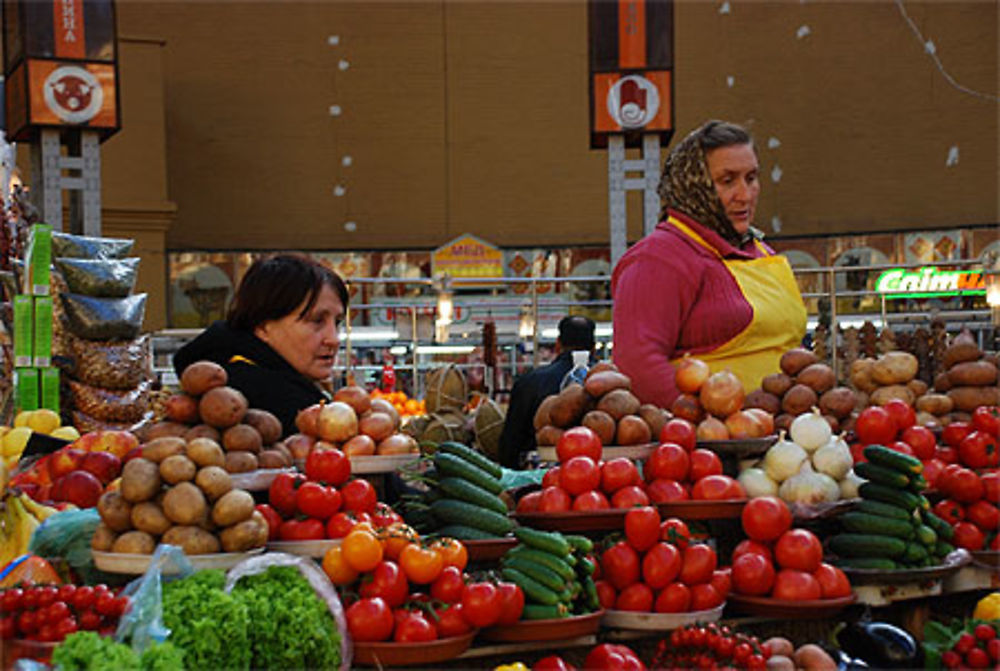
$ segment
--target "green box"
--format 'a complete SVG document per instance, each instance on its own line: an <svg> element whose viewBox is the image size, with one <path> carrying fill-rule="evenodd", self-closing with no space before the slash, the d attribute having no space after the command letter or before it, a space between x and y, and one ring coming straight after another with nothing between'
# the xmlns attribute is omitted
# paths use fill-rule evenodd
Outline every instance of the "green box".
<svg viewBox="0 0 1000 671"><path fill-rule="evenodd" d="M49 296L37 296L34 300L34 337L32 354L34 367L44 368L51 365L51 359L53 332L53 298Z"/></svg>
<svg viewBox="0 0 1000 671"><path fill-rule="evenodd" d="M31 366L33 361L33 324L34 304L33 297L28 295L16 295L13 302L14 324L13 344L14 350L14 365L18 367Z"/></svg>
<svg viewBox="0 0 1000 671"><path fill-rule="evenodd" d="M46 296L50 294L50 269L52 261L52 226L45 224L36 224L30 229L28 242L25 253L25 272L24 289L25 293L40 296Z"/></svg>
<svg viewBox="0 0 1000 671"><path fill-rule="evenodd" d="M15 412L34 410L39 408L40 381L39 370L35 368L15 368L13 376L14 382L15 406Z"/></svg>
<svg viewBox="0 0 1000 671"><path fill-rule="evenodd" d="M40 407L50 409L57 413L60 413L60 369L53 367L40 368L40 390L41 394L40 403Z"/></svg>

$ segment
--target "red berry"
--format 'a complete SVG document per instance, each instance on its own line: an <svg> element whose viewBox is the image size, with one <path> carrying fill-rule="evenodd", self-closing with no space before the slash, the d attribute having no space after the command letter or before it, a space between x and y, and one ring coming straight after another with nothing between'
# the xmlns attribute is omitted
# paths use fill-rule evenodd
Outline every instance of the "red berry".
<svg viewBox="0 0 1000 671"><path fill-rule="evenodd" d="M988 641L996 638L996 632L991 625L983 623L978 625L974 629L974 634L977 640Z"/></svg>
<svg viewBox="0 0 1000 671"><path fill-rule="evenodd" d="M941 662L944 667L950 669L956 669L962 664L962 658L958 653L953 650L950 650L942 653Z"/></svg>
<svg viewBox="0 0 1000 671"><path fill-rule="evenodd" d="M991 659L995 662L1000 662L1000 638L994 638L986 643L986 649Z"/></svg>
<svg viewBox="0 0 1000 671"><path fill-rule="evenodd" d="M955 644L953 649L960 654L964 655L975 647L976 640L974 636L967 632L963 632Z"/></svg>
<svg viewBox="0 0 1000 671"><path fill-rule="evenodd" d="M972 668L987 668L989 665L989 658L986 652L979 648L973 648L966 653L965 658L967 665Z"/></svg>

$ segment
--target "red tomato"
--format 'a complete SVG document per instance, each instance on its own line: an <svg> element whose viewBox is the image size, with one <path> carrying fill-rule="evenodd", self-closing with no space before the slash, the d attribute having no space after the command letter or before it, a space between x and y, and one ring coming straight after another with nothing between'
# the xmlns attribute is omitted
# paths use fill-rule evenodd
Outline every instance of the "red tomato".
<svg viewBox="0 0 1000 671"><path fill-rule="evenodd" d="M950 447L957 449L964 438L973 431L973 427L969 422L952 422L943 427L941 438L944 443Z"/></svg>
<svg viewBox="0 0 1000 671"><path fill-rule="evenodd" d="M792 529L783 533L776 543L774 552L776 562L781 569L792 569L812 573L817 569L822 561L823 555L822 545L817 537L810 531L803 529Z"/></svg>
<svg viewBox="0 0 1000 671"><path fill-rule="evenodd" d="M560 466L554 466L549 468L543 476L541 484L543 488L554 486L559 486L559 478Z"/></svg>
<svg viewBox="0 0 1000 671"><path fill-rule="evenodd" d="M340 486L349 479L351 472L351 466L349 458L340 450L335 448L327 449L314 449L309 452L305 462L305 474L309 480L325 483L329 485Z"/></svg>
<svg viewBox="0 0 1000 671"><path fill-rule="evenodd" d="M644 465L644 470L647 480L654 480L660 478L669 480L682 481L687 479L690 466L689 451L677 443L662 443L650 454Z"/></svg>
<svg viewBox="0 0 1000 671"><path fill-rule="evenodd" d="M923 475L928 484L929 488L935 488L938 478L945 466L946 463L935 457L924 461L924 466Z"/></svg>
<svg viewBox="0 0 1000 671"><path fill-rule="evenodd" d="M709 450L703 449L696 449L691 452L690 461L689 477L690 481L696 483L703 478L712 475L721 475L723 470L721 461L717 454Z"/></svg>
<svg viewBox="0 0 1000 671"><path fill-rule="evenodd" d="M660 613L667 613L686 612L690 609L691 601L691 596L690 589L684 584L680 582L674 582L663 589L658 595L654 604L654 611Z"/></svg>
<svg viewBox="0 0 1000 671"><path fill-rule="evenodd" d="M867 462L867 460L864 456L863 451L865 444L860 442L855 442L850 445L850 450L854 464Z"/></svg>
<svg viewBox="0 0 1000 671"><path fill-rule="evenodd" d="M394 618L391 610L384 600L377 598L361 598L346 609L346 616L349 632L353 640L362 642L369 641L375 642L390 639L394 625Z"/></svg>
<svg viewBox="0 0 1000 671"><path fill-rule="evenodd" d="M968 469L961 468L954 471L949 480L949 488L947 492L953 499L962 503L972 503L982 498L984 489L981 481L976 473Z"/></svg>
<svg viewBox="0 0 1000 671"><path fill-rule="evenodd" d="M478 582L467 585L461 600L464 616L469 623L476 627L488 627L496 623L501 614L502 598L500 592L494 584L487 582Z"/></svg>
<svg viewBox="0 0 1000 671"><path fill-rule="evenodd" d="M916 424L916 415L914 409L907 403L900 399L892 399L881 406L890 414L896 429L897 434Z"/></svg>
<svg viewBox="0 0 1000 671"><path fill-rule="evenodd" d="M403 518L388 504L378 500L371 515L373 524L377 528L388 528L392 523L403 522Z"/></svg>
<svg viewBox="0 0 1000 671"><path fill-rule="evenodd" d="M691 586L691 603L690 607L692 611L701 611L713 609L717 607L723 603L724 597L720 595L711 582Z"/></svg>
<svg viewBox="0 0 1000 671"><path fill-rule="evenodd" d="M646 492L651 502L656 503L663 503L687 500L689 496L688 492L684 485L677 481L658 478L650 482L646 487Z"/></svg>
<svg viewBox="0 0 1000 671"><path fill-rule="evenodd" d="M601 565L602 573L616 590L620 591L639 580L640 570L640 562L639 557L635 550L625 541L620 541L604 551L601 557Z"/></svg>
<svg viewBox="0 0 1000 671"><path fill-rule="evenodd" d="M724 600L731 591L732 581L732 572L731 567L725 567L720 569L716 569L713 573L712 579L710 583Z"/></svg>
<svg viewBox="0 0 1000 671"><path fill-rule="evenodd" d="M272 541L278 538L280 526L282 522L282 518L272 506L268 504L259 504L254 507L264 518L268 526L268 540Z"/></svg>
<svg viewBox="0 0 1000 671"><path fill-rule="evenodd" d="M461 603L456 603L452 604L448 604L445 608L436 610L437 617L436 626L439 638L445 638L457 636L468 633L472 628L470 624L466 621L463 612Z"/></svg>
<svg viewBox="0 0 1000 671"><path fill-rule="evenodd" d="M680 572L682 560L681 552L673 545L660 541L648 550L642 560L642 578L645 584L654 590L659 590L675 580Z"/></svg>
<svg viewBox="0 0 1000 671"><path fill-rule="evenodd" d="M1000 506L1000 471L993 471L982 474L980 478L983 488L983 498L988 501Z"/></svg>
<svg viewBox="0 0 1000 671"><path fill-rule="evenodd" d="M729 476L719 474L706 476L697 481L692 488L691 497L695 500L724 500L745 498L746 494L739 482Z"/></svg>
<svg viewBox="0 0 1000 671"><path fill-rule="evenodd" d="M777 573L772 595L774 599L801 601L806 600L816 600L822 598L822 590L818 581L809 573L791 569L782 569Z"/></svg>
<svg viewBox="0 0 1000 671"><path fill-rule="evenodd" d="M997 466L1000 461L1000 452L998 452L997 438L989 433L981 431L973 431L962 440L958 447L959 460L970 468L979 469Z"/></svg>
<svg viewBox="0 0 1000 671"><path fill-rule="evenodd" d="M325 527L323 522L317 519L311 518L300 520L292 518L283 522L279 528L279 536L282 541L320 540L325 538Z"/></svg>
<svg viewBox="0 0 1000 671"><path fill-rule="evenodd" d="M826 563L821 563L812 576L816 579L820 586L823 599L831 599L845 597L849 596L852 591L849 580L844 572L838 568Z"/></svg>
<svg viewBox="0 0 1000 671"><path fill-rule="evenodd" d="M791 527L792 519L791 513L786 503L775 496L756 497L749 501L744 507L741 514L742 525L745 532L751 539L764 542L776 540Z"/></svg>
<svg viewBox="0 0 1000 671"><path fill-rule="evenodd" d="M77 612L85 611L93 605L96 597L93 587L86 585L78 587L74 595L72 604ZM8 610L5 603L4 610Z"/></svg>
<svg viewBox="0 0 1000 671"><path fill-rule="evenodd" d="M629 509L625 516L625 535L629 543L637 552L642 553L650 548L659 540L661 519L656 508L648 506Z"/></svg>
<svg viewBox="0 0 1000 671"><path fill-rule="evenodd" d="M770 592L774 584L775 572L773 565L769 559L760 554L748 553L734 559L732 567L732 578L734 590L738 593L754 596L764 596Z"/></svg>
<svg viewBox="0 0 1000 671"><path fill-rule="evenodd" d="M948 463L938 476L937 486L940 491L948 497L952 488L954 475L964 467L956 463Z"/></svg>
<svg viewBox="0 0 1000 671"><path fill-rule="evenodd" d="M612 508L621 509L627 509L638 506L647 506L650 502L648 496L639 486L631 485L622 488L613 494L611 501Z"/></svg>
<svg viewBox="0 0 1000 671"><path fill-rule="evenodd" d="M860 412L855 424L855 432L862 443L867 444L877 444L886 445L894 440L897 432L896 424L891 414L884 407L870 406Z"/></svg>
<svg viewBox="0 0 1000 671"><path fill-rule="evenodd" d="M358 478L350 481L343 485L340 490L343 501L342 508L347 511L362 512L370 514L374 512L377 501L377 494L372 484L366 480Z"/></svg>
<svg viewBox="0 0 1000 671"><path fill-rule="evenodd" d="M336 488L323 485L318 482L309 481L302 484L298 490L296 500L297 511L309 517L326 520L339 511L342 503L342 496Z"/></svg>
<svg viewBox="0 0 1000 671"><path fill-rule="evenodd" d="M612 644L600 644L592 649L586 656L583 667L589 671L631 671L637 668L645 668L635 666L635 654L625 646Z"/></svg>
<svg viewBox="0 0 1000 671"><path fill-rule="evenodd" d="M402 605L406 600L409 593L409 583L403 571L396 562L389 560L383 560L371 571L371 580L362 581L359 592L361 596L366 598L381 597L391 609Z"/></svg>
<svg viewBox="0 0 1000 671"><path fill-rule="evenodd" d="M674 443L679 445L689 452L695 449L696 441L696 427L690 422L680 418L673 418L667 422L661 430L659 437L660 443Z"/></svg>
<svg viewBox="0 0 1000 671"><path fill-rule="evenodd" d="M541 497L541 490L536 490L522 496L518 501L516 508L516 513L526 513L537 512Z"/></svg>
<svg viewBox="0 0 1000 671"><path fill-rule="evenodd" d="M543 489L540 496L538 508L538 512L549 513L570 511L571 505L571 497L565 490L557 486L551 486Z"/></svg>
<svg viewBox="0 0 1000 671"><path fill-rule="evenodd" d="M600 490L590 490L575 497L570 508L575 511L583 511L606 510L610 508L610 504L606 496Z"/></svg>
<svg viewBox="0 0 1000 671"><path fill-rule="evenodd" d="M771 549L769 545L750 539L745 539L739 543L733 551L731 558L732 562L735 562L737 558L745 554L758 554L765 557L769 561L773 561L773 557Z"/></svg>
<svg viewBox="0 0 1000 671"><path fill-rule="evenodd" d="M606 493L611 494L625 486L636 485L640 482L639 472L632 460L622 457L618 457L605 462L601 468L601 489Z"/></svg>
<svg viewBox="0 0 1000 671"><path fill-rule="evenodd" d="M585 456L575 456L562 463L559 476L560 486L572 496L576 496L585 492L598 489L601 484L601 471L595 460Z"/></svg>
<svg viewBox="0 0 1000 671"><path fill-rule="evenodd" d="M965 514L966 520L974 524L985 532L996 531L1000 526L1000 510L994 505L985 500L980 500L966 507Z"/></svg>
<svg viewBox="0 0 1000 671"><path fill-rule="evenodd" d="M617 592L613 586L608 582L604 580L597 580L595 584L597 591L599 600L602 608L609 609L613 609L617 598Z"/></svg>
<svg viewBox="0 0 1000 671"><path fill-rule="evenodd" d="M95 631L99 629L101 624L101 616L93 610L86 610L79 613L79 628L83 630Z"/></svg>
<svg viewBox="0 0 1000 671"><path fill-rule="evenodd" d="M925 426L909 426L902 431L901 440L909 445L912 449L915 456L923 462L933 457L937 448L936 439L933 432Z"/></svg>
<svg viewBox="0 0 1000 671"><path fill-rule="evenodd" d="M717 565L717 557L715 551L706 544L693 544L684 549L682 567L679 576L679 580L689 586L702 583L709 582Z"/></svg>
<svg viewBox="0 0 1000 671"><path fill-rule="evenodd" d="M410 611L396 622L395 631L393 637L394 642L407 643L427 642L437 640L438 636L436 628L421 614L415 611Z"/></svg>
<svg viewBox="0 0 1000 671"><path fill-rule="evenodd" d="M269 488L269 504L284 516L290 516L296 514L296 497L298 487L306 481L306 477L299 473L280 473L273 479Z"/></svg>
<svg viewBox="0 0 1000 671"><path fill-rule="evenodd" d="M654 595L649 586L641 582L637 582L630 585L621 591L617 597L614 608L617 610L636 611L647 612L651 611L654 603Z"/></svg>
<svg viewBox="0 0 1000 671"><path fill-rule="evenodd" d="M515 584L510 582L499 582L496 586L500 596L500 613L496 623L498 625L511 625L517 623L521 618L525 602L525 596L522 588Z"/></svg>
<svg viewBox="0 0 1000 671"><path fill-rule="evenodd" d="M972 424L975 430L981 431L996 436L1000 433L1000 407L996 406L979 406L972 412Z"/></svg>
<svg viewBox="0 0 1000 671"><path fill-rule="evenodd" d="M946 447L938 446L935 453L935 457L946 464L955 464L958 460L958 453L956 448L945 446Z"/></svg>
<svg viewBox="0 0 1000 671"><path fill-rule="evenodd" d="M576 667L566 662L560 657L555 655L551 655L543 658L533 664L530 671L577 671Z"/></svg>
<svg viewBox="0 0 1000 671"><path fill-rule="evenodd" d="M342 538L347 535L354 526L360 522L366 521L370 521L369 515L362 513L358 514L342 511L335 514L327 521L326 528L326 537L332 539Z"/></svg>
<svg viewBox="0 0 1000 671"><path fill-rule="evenodd" d="M433 598L440 600L446 603L455 603L460 601L465 588L465 582L463 572L455 566L445 566L441 572L431 585L430 593Z"/></svg>
<svg viewBox="0 0 1000 671"><path fill-rule="evenodd" d="M676 546L681 549L686 548L690 542L691 536L690 530L684 521L678 518L669 518L661 523L660 530L660 539Z"/></svg>
<svg viewBox="0 0 1000 671"><path fill-rule="evenodd" d="M906 443L902 441L894 441L885 446L891 449L898 452L911 456L915 456L913 449Z"/></svg>
<svg viewBox="0 0 1000 671"><path fill-rule="evenodd" d="M563 432L557 443L556 448L558 460L563 463L576 456L588 456L595 462L601 461L603 447L600 439L594 431L585 426L576 426Z"/></svg>
<svg viewBox="0 0 1000 671"><path fill-rule="evenodd" d="M953 526L964 519L965 515L963 507L955 501L948 499L942 499L932 507L932 512L939 517Z"/></svg>

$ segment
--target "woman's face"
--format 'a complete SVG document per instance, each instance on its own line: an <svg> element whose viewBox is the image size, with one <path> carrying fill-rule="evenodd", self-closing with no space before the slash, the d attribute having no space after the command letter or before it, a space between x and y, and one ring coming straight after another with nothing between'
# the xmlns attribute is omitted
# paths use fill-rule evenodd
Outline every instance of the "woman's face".
<svg viewBox="0 0 1000 671"><path fill-rule="evenodd" d="M758 176L759 166L755 152L751 144L741 144L717 148L706 152L707 166L728 219L739 234L745 234L753 221L760 190Z"/></svg>
<svg viewBox="0 0 1000 671"><path fill-rule="evenodd" d="M255 335L269 345L301 374L314 380L323 380L330 377L335 357L339 347L338 327L345 310L336 292L324 284L310 312L299 318L306 300L291 313L279 319L265 322L255 329Z"/></svg>

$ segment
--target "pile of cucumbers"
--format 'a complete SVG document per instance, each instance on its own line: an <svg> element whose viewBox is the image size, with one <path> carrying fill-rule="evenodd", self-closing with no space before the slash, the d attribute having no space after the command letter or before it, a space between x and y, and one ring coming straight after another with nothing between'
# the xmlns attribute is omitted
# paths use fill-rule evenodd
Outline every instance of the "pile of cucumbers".
<svg viewBox="0 0 1000 671"><path fill-rule="evenodd" d="M433 533L463 540L483 540L506 536L513 528L506 503L499 496L503 490L500 480L502 473L501 467L481 453L464 444L449 441L438 444L432 459L433 466L421 477L428 485L428 489L419 502L411 502L404 517L421 533Z"/></svg>
<svg viewBox="0 0 1000 671"><path fill-rule="evenodd" d="M523 620L557 619L599 611L600 604L593 576L596 570L595 562L587 557L594 547L591 540L583 536L542 531L527 527L518 527L514 532L520 544L506 553L500 561L502 578L520 586L525 595L525 605L522 615Z"/></svg>
<svg viewBox="0 0 1000 671"><path fill-rule="evenodd" d="M854 470L858 476L867 480L858 490L862 500L853 510L838 517L844 532L829 538L828 548L841 558L834 563L843 568L890 570L927 567L941 564L944 557L956 548L949 543L953 535L953 527L930 511L930 502L920 493L928 486L922 475L923 465L918 459L879 445L868 445L862 450L867 462L855 463Z"/></svg>

